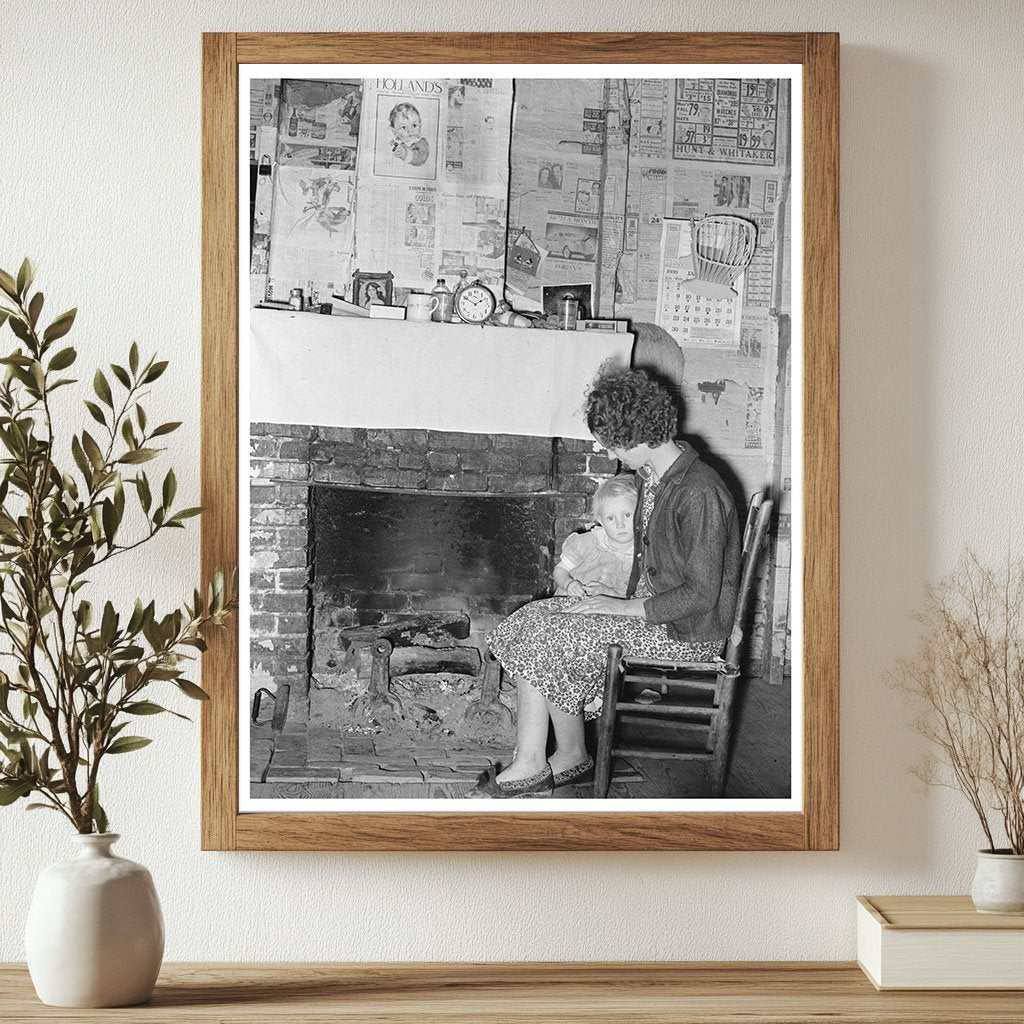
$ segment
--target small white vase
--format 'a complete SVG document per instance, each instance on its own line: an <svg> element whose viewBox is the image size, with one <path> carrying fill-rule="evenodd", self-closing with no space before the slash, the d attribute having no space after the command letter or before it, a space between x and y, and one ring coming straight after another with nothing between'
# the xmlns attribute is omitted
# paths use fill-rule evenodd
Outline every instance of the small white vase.
<svg viewBox="0 0 1024 1024"><path fill-rule="evenodd" d="M26 923L26 959L39 1000L48 1005L80 1008L129 1006L143 1002L151 996L162 962L164 939L162 914L151 876L145 867L114 855L110 848L120 837L114 833L73 836L82 848L78 856L43 869L38 879Z"/></svg>
<svg viewBox="0 0 1024 1024"><path fill-rule="evenodd" d="M1024 915L1024 855L1013 854L1008 850L993 851L978 851L978 864L971 891L971 895L976 909L982 913Z"/></svg>

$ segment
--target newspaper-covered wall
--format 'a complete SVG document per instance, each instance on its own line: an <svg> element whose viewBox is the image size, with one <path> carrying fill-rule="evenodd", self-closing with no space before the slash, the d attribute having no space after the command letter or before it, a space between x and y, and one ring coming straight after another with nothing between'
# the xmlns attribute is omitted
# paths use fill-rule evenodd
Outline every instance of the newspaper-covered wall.
<svg viewBox="0 0 1024 1024"><path fill-rule="evenodd" d="M684 388L687 432L703 438L715 454L724 458L748 493L765 485L775 447L775 393L778 358L777 312L788 312L788 245L780 245L778 217L789 190L789 82L775 79L659 79L516 81L511 157L508 289L518 308L547 309L566 289L583 298L586 314L660 325L677 341L687 361ZM706 300L689 292L684 283L692 274L690 223L712 213L733 214L752 222L757 230L753 260L734 285L735 299ZM534 259L515 259L533 246Z"/></svg>
<svg viewBox="0 0 1024 1024"><path fill-rule="evenodd" d="M362 272L392 272L397 287L428 290L437 276L458 279L460 272L479 278L502 294L504 276L512 81L482 78L450 80L412 79L380 79L364 82L364 126L358 166L356 253Z"/></svg>
<svg viewBox="0 0 1024 1024"><path fill-rule="evenodd" d="M258 167L254 192L251 301L287 299L292 288L301 286L308 302L329 301L333 293L351 297L353 272L392 274L396 289L429 289L437 276L480 278L500 295L504 289L512 83L509 79L379 79L369 80L253 80L250 92L250 161Z"/></svg>

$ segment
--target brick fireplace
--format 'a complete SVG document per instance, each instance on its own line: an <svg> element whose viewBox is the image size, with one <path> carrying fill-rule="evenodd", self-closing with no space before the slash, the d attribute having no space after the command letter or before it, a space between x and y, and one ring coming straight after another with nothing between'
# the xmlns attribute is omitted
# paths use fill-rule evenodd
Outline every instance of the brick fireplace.
<svg viewBox="0 0 1024 1024"><path fill-rule="evenodd" d="M253 422L250 429L250 663L253 692L261 686L276 693L275 729L331 737L324 762L391 746L408 751L409 743L431 748L430 761L445 760L436 751L508 746L513 735L510 699L500 693L498 668L487 657L483 637L510 610L547 593L559 539L585 523L595 481L615 472L615 462L595 453L589 440L426 430L381 430ZM366 693L380 692L375 642L382 636L391 650L386 700L368 700ZM307 748L293 778L335 780L337 769L314 766ZM394 630L423 616L434 616L441 627L411 638L416 629ZM287 760L276 754L275 771Z"/></svg>

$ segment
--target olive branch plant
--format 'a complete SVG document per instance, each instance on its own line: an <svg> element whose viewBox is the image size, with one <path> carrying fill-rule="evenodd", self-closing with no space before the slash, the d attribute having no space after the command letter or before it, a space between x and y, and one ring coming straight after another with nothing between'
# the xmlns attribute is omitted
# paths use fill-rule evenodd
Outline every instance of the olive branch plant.
<svg viewBox="0 0 1024 1024"><path fill-rule="evenodd" d="M924 627L914 656L898 662L893 679L918 711L911 727L936 745L939 755L929 754L910 771L924 783L960 790L976 813L991 852L996 852L1001 829L1011 853L1024 855L1024 561L1008 558L1005 571L996 571L984 565L969 551L961 565L933 586L926 587L924 609L914 617Z"/></svg>
<svg viewBox="0 0 1024 1024"><path fill-rule="evenodd" d="M34 268L26 258L16 276L0 270L0 329L6 321L16 338L15 348L0 359L0 550L0 806L37 796L28 809L47 808L63 813L80 833L109 830L99 791L100 767L106 757L136 751L152 739L124 732L135 719L164 713L187 718L149 698L160 685L173 687L191 699L207 700L205 690L184 676L206 644L202 636L207 627L223 625L235 607L237 577L227 587L222 572L190 601L163 615L140 598L123 614L109 601L89 602L89 575L202 512L198 507L175 508L176 479L172 468L163 476L158 495L142 466L160 455L159 440L180 427L180 422L149 424L142 402L168 362L142 358L133 342L125 362L94 371L91 397L82 401L97 426L62 437L51 400L57 390L79 382L66 374L78 359L74 347L56 345L71 330L77 310L64 311L44 328L39 324L45 296L33 290ZM134 493L126 523L126 493Z"/></svg>

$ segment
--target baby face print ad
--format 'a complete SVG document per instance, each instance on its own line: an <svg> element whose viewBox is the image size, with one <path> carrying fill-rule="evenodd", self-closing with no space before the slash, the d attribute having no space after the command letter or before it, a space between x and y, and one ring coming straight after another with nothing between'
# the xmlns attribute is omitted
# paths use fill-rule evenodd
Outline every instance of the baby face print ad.
<svg viewBox="0 0 1024 1024"><path fill-rule="evenodd" d="M378 79L374 120L374 153L373 174L383 177L429 180L436 180L439 137L440 107L444 83L439 81L410 79Z"/></svg>

